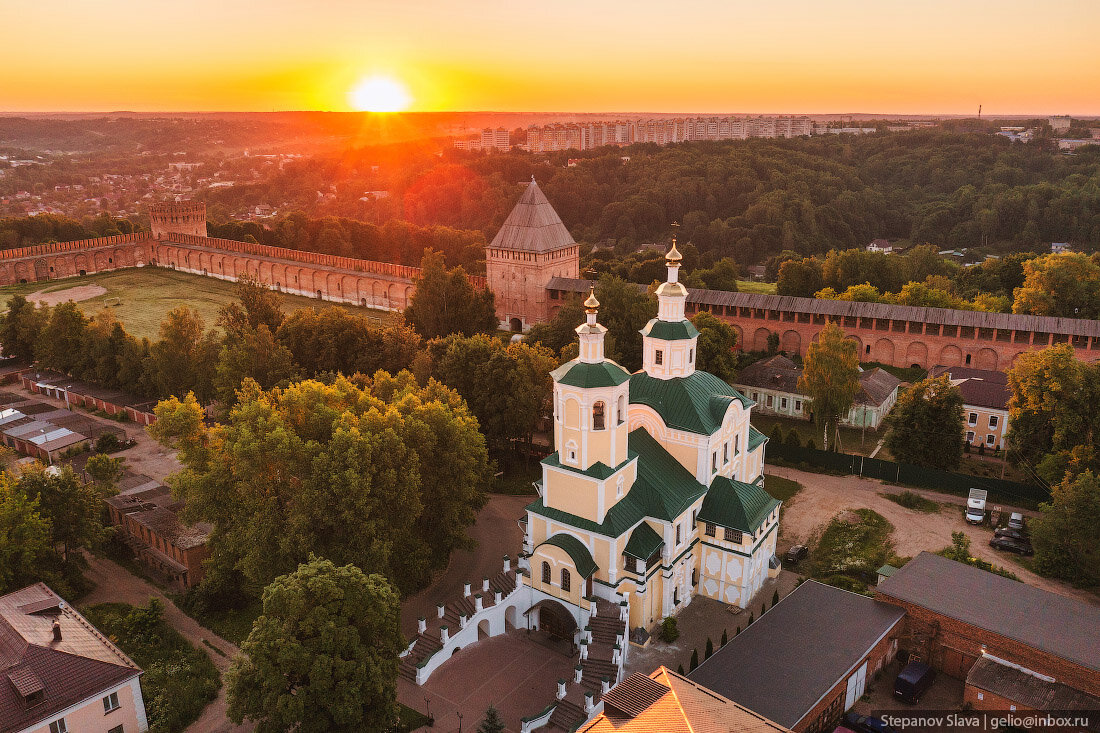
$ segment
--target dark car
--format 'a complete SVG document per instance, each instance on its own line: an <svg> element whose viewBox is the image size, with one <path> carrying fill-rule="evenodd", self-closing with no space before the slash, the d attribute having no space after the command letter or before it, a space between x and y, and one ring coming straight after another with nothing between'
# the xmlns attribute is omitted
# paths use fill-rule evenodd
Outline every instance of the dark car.
<svg viewBox="0 0 1100 733"><path fill-rule="evenodd" d="M852 711L845 713L841 721L843 726L861 733L898 733L895 729L889 726L881 719L876 717L860 715Z"/></svg>
<svg viewBox="0 0 1100 733"><path fill-rule="evenodd" d="M1022 540L1009 537L995 537L990 540L989 545L995 549L1013 552L1026 556L1035 554L1033 548L1030 542L1026 540Z"/></svg>
<svg viewBox="0 0 1100 733"><path fill-rule="evenodd" d="M895 680L894 689L894 697L910 704L916 704L935 680L935 670L928 665L921 662L910 662L900 672Z"/></svg>
<svg viewBox="0 0 1100 733"><path fill-rule="evenodd" d="M1006 537L1017 540L1024 541L1029 541L1029 537L1027 531L1008 527L1003 527L1001 528L997 528L994 532L994 536L998 538L1002 537Z"/></svg>
<svg viewBox="0 0 1100 733"><path fill-rule="evenodd" d="M809 549L804 545L794 545L786 552L785 562L789 564L796 564L806 557Z"/></svg>

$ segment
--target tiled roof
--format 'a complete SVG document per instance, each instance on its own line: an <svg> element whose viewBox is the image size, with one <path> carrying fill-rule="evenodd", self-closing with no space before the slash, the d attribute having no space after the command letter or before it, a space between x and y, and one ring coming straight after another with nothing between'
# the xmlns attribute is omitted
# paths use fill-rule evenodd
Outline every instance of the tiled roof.
<svg viewBox="0 0 1100 733"><path fill-rule="evenodd" d="M754 387L798 394L797 384L802 371L793 361L783 355L779 354L753 363L745 367L737 376L736 383L743 387Z"/></svg>
<svg viewBox="0 0 1100 733"><path fill-rule="evenodd" d="M688 675L691 680L780 724L793 728L867 656L876 643L895 628L906 612L900 607L810 580L802 584Z"/></svg>
<svg viewBox="0 0 1100 733"><path fill-rule="evenodd" d="M846 301L688 288L687 302L691 304L736 307L842 317L885 319L980 328L1100 337L1100 320L985 312L864 302ZM547 289L571 292L588 292L591 284L589 280L555 277L546 285Z"/></svg>
<svg viewBox="0 0 1100 733"><path fill-rule="evenodd" d="M718 475L712 482L700 509L698 520L749 533L755 532L767 517L780 503L766 492L763 488Z"/></svg>
<svg viewBox="0 0 1100 733"><path fill-rule="evenodd" d="M80 615L44 584L40 583L0 597L0 676L8 679L0 685L0 733L9 733L30 727L77 703L99 697L101 693L141 674L141 670ZM43 701L27 710L22 694L42 688ZM56 621L59 625L62 640L54 641L53 628Z"/></svg>
<svg viewBox="0 0 1100 733"><path fill-rule="evenodd" d="M736 399L745 407L750 407L752 403L729 384L707 372L697 371L688 376L669 379L659 379L642 372L635 373L630 379L630 403L648 405L659 414L668 427L703 435L713 434L721 425L728 406Z"/></svg>
<svg viewBox="0 0 1100 733"><path fill-rule="evenodd" d="M664 321L654 318L641 330L642 335L667 341L680 340L686 340L697 337L700 333L689 320L674 322Z"/></svg>
<svg viewBox="0 0 1100 733"><path fill-rule="evenodd" d="M874 406L882 405L894 392L901 385L901 380L885 370L876 367L870 370L861 372L859 376L860 389L855 396L854 400L855 404L864 404Z"/></svg>
<svg viewBox="0 0 1100 733"><path fill-rule="evenodd" d="M496 235L489 246L490 249L502 249L542 253L576 245L575 241L537 184L532 180Z"/></svg>
<svg viewBox="0 0 1100 733"><path fill-rule="evenodd" d="M922 552L878 587L878 594L921 606L942 615L1005 637L1100 672L1100 608L1092 605L1016 581L927 552Z"/></svg>
<svg viewBox="0 0 1100 733"><path fill-rule="evenodd" d="M628 456L636 456L638 460L638 476L627 494L608 510L602 524L547 506L541 497L526 508L533 513L608 537L619 537L647 517L670 522L682 514L690 505L706 492L706 487L701 484L643 428L638 428L628 434Z"/></svg>
<svg viewBox="0 0 1100 733"><path fill-rule="evenodd" d="M581 733L790 733L787 729L731 700L725 698L662 666L647 676L636 673L621 682L604 697L604 712L580 728Z"/></svg>
<svg viewBox="0 0 1100 733"><path fill-rule="evenodd" d="M596 363L587 363L574 359L560 366L551 372L551 376L556 382L581 388L594 388L620 385L630 378L629 372L612 360L606 360Z"/></svg>
<svg viewBox="0 0 1100 733"><path fill-rule="evenodd" d="M950 367L938 366L929 371L929 376L935 377L947 374L952 383L958 387L962 395L964 404L995 409L1006 410L1012 393L1007 383L1007 375L997 371L972 369L964 367Z"/></svg>
<svg viewBox="0 0 1100 733"><path fill-rule="evenodd" d="M598 568L589 550L573 535L560 533L551 536L538 546L549 545L555 546L565 551L573 562L575 568L582 578L589 578Z"/></svg>

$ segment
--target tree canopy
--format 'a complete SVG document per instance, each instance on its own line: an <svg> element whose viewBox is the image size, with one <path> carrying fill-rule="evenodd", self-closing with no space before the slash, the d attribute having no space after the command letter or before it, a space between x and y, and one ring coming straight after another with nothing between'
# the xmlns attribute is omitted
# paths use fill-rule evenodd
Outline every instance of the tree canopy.
<svg viewBox="0 0 1100 733"><path fill-rule="evenodd" d="M396 694L398 655L406 646L399 630L399 596L382 575L367 574L353 565L339 566L311 555L291 573L275 578L263 593L263 609L226 676L229 719L240 725L246 718L255 722L258 733L350 731L389 730L397 717Z"/></svg>
<svg viewBox="0 0 1100 733"><path fill-rule="evenodd" d="M846 338L842 330L834 323L829 323L819 334L818 339L808 346L798 384L798 390L808 397L816 424L824 431L824 447L828 449L828 435L830 427L847 414L859 389L859 357L856 342Z"/></svg>
<svg viewBox="0 0 1100 733"><path fill-rule="evenodd" d="M266 391L247 379L224 425L204 426L201 408L193 396L163 401L156 406L157 423L149 429L155 438L178 451L185 468L169 481L186 506L185 518L212 523L210 585L231 581L238 572L253 594L278 575L290 571L312 551L383 574L405 591L419 588L456 548L470 546L466 532L483 503L488 471L486 447L476 419L457 393L432 379L422 388L408 371L394 376L380 371L370 379L333 378L330 383L309 380Z"/></svg>
<svg viewBox="0 0 1100 733"><path fill-rule="evenodd" d="M964 418L963 399L958 387L952 385L947 375L930 378L915 383L900 395L886 422L888 431L885 440L885 447L897 461L946 470L955 468L961 459L964 436Z"/></svg>
<svg viewBox="0 0 1100 733"><path fill-rule="evenodd" d="M405 313L406 320L413 329L426 339L446 336L454 333L471 336L477 333L491 333L496 331L498 324L492 291L487 288L477 288L472 284L461 266L448 271L442 253L427 251L421 263L421 273L415 283L415 291Z"/></svg>
<svg viewBox="0 0 1100 733"><path fill-rule="evenodd" d="M1100 583L1100 479L1090 469L1078 475L1066 477L1052 487L1052 502L1042 504L1040 517L1030 522L1031 539L1034 545L1036 567L1042 574L1063 579L1076 584L1094 586Z"/></svg>

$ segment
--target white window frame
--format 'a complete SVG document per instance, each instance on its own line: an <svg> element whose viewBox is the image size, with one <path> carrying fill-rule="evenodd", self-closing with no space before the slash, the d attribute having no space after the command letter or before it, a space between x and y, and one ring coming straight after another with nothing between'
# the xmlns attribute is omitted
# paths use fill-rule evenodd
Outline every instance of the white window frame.
<svg viewBox="0 0 1100 733"><path fill-rule="evenodd" d="M976 412L971 412L968 416L968 425L972 427L977 424L978 416Z"/></svg>
<svg viewBox="0 0 1100 733"><path fill-rule="evenodd" d="M61 717L49 724L49 729L50 733L70 733L64 717Z"/></svg>
<svg viewBox="0 0 1100 733"><path fill-rule="evenodd" d="M117 691L109 694L102 699L105 714L112 712L120 708L121 706L118 699L118 694Z"/></svg>
<svg viewBox="0 0 1100 733"><path fill-rule="evenodd" d="M993 446L995 443L995 435L991 433L987 434L985 444L988 446Z"/></svg>
<svg viewBox="0 0 1100 733"><path fill-rule="evenodd" d="M989 415L989 429L996 429L998 425L999 419L997 415Z"/></svg>
<svg viewBox="0 0 1100 733"><path fill-rule="evenodd" d="M975 435L974 431L967 431L966 436L966 442L971 443L973 443L975 436Z"/></svg>

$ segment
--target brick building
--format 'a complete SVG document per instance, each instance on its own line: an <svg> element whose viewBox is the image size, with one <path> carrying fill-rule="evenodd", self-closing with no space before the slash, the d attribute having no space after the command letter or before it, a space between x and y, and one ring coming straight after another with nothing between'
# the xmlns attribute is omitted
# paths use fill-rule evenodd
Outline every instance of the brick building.
<svg viewBox="0 0 1100 733"><path fill-rule="evenodd" d="M689 680L740 704L797 733L831 730L832 723L864 694L867 682L896 655L904 610L896 606L810 580L801 585L688 675Z"/></svg>
<svg viewBox="0 0 1100 733"><path fill-rule="evenodd" d="M1100 697L1100 608L929 553L921 553L878 586L875 599L902 607L906 615L898 648L948 675L967 681L967 699L988 704L1029 707L1041 698L1030 679L1046 683L1050 700L1069 695L1081 700ZM992 694L992 700L979 699L987 694Z"/></svg>
<svg viewBox="0 0 1100 733"><path fill-rule="evenodd" d="M984 445L986 449L998 450L1003 446L1008 430L1009 417L1008 402L1011 395L1006 373L997 371L982 370L965 367L950 367L938 366L929 371L929 376L936 377L946 374L952 383L958 387L963 397L966 426L966 441L975 447Z"/></svg>

